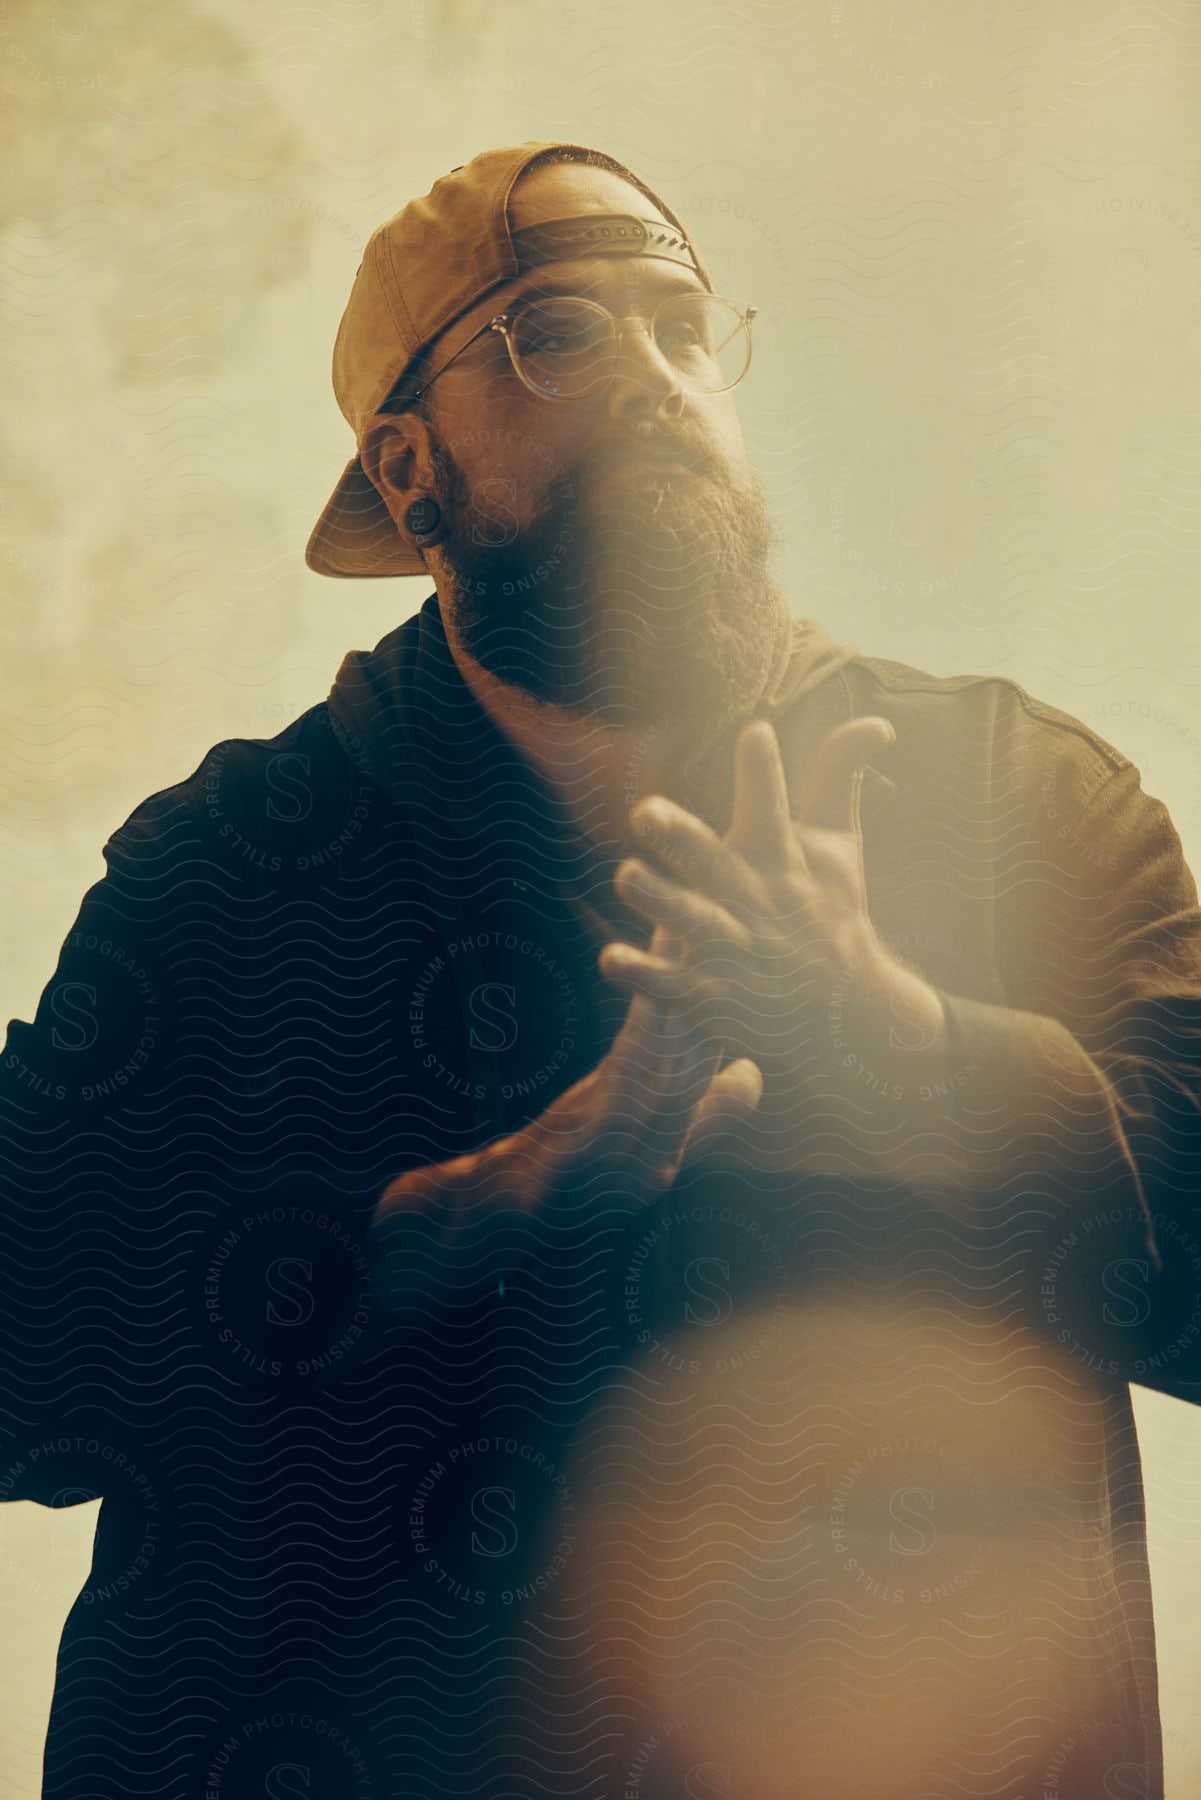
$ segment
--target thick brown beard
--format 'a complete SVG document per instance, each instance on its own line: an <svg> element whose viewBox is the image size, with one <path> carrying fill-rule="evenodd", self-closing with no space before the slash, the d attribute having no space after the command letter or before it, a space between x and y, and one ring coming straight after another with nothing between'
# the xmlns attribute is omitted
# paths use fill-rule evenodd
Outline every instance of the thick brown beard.
<svg viewBox="0 0 1201 1800"><path fill-rule="evenodd" d="M453 577L452 624L470 655L494 676L535 698L620 728L663 724L684 716L696 722L698 736L710 739L753 711L772 670L789 626L788 606L767 565L774 535L761 487L754 474L737 490L715 473L675 475L666 481L645 464L594 479L585 468L549 483L535 523L507 543L489 543L474 508L470 484L442 446L440 494L449 529L442 547Z"/></svg>

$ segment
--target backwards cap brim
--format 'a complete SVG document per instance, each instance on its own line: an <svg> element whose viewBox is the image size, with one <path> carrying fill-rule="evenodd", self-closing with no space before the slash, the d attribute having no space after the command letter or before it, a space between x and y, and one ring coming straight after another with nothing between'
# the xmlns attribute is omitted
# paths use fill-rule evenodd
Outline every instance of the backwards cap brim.
<svg viewBox="0 0 1201 1800"><path fill-rule="evenodd" d="M429 575L419 550L405 541L377 490L367 477L357 455L349 462L312 531L305 550L305 564L315 572L326 576L368 578Z"/></svg>

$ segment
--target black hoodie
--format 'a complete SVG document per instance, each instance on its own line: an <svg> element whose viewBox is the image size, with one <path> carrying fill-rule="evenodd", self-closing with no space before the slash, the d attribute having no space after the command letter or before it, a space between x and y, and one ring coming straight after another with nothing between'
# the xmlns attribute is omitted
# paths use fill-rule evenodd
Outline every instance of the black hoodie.
<svg viewBox="0 0 1201 1800"><path fill-rule="evenodd" d="M372 652L347 655L330 695L273 739L218 743L190 778L147 799L113 837L32 1022L12 1021L3 1057L7 1387L1 1495L59 1505L104 1495L93 1569L65 1630L45 1767L51 1800L140 1795L620 1793L646 1694L597 1700L584 1627L569 1631L591 1423L608 1396L696 1375L676 1327L704 1324L697 1272L720 1268L741 1306L904 1301L902 1339L937 1290L939 1328L968 1344L984 1317L1062 1348L1041 1378L1076 1435L1071 1481L1035 1460L1014 1476L982 1541L1055 1546L1054 1573L1002 1615L942 1614L944 1674L965 1641L983 1657L1007 1641L1038 1675L998 1665L996 1699L968 1721L950 1715L939 1753L992 1796L1053 1792L1092 1800L1104 1769L1141 1767L1147 1796L1160 1791L1154 1653L1129 1376L1195 1398L1191 1198L1201 957L1195 892L1169 821L1113 747L1008 681L943 678L859 655L810 621L797 623L756 709L776 722L794 788L826 729L857 711L892 717L899 742L862 789L865 868L878 927L945 994L961 1078L922 1115L964 1150L969 1205L845 1184L704 1172L668 1203L646 1277L649 1223L616 1209L570 1237L505 1218L478 1233L451 1268L419 1231L382 1253L373 1208L390 1179L516 1130L599 1061L626 1008L596 971L596 950L613 929L641 935L612 893L609 872L459 680L433 598ZM887 1581L800 1558L799 1613L821 1645L827 1606L886 1605ZM1125 1335L1094 1320L1096 1283L1121 1260L1145 1270L1153 1322ZM731 744L722 738L680 772L672 791L719 827L729 817ZM874 1367L810 1403L798 1375L796 1430L860 1416L893 1377ZM1116 1216L1110 1238L1061 1249L1101 1196ZM831 1650L853 1685L878 1665L877 1640ZM1022 1392L987 1368L997 1427ZM570 1666L548 1729L535 1694ZM800 1485L830 1535L831 1503L814 1477Z"/></svg>

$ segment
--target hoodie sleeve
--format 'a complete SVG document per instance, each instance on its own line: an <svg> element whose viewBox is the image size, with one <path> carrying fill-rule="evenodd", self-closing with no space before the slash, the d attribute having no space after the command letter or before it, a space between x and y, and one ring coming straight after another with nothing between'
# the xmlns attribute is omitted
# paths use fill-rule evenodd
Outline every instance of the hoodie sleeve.
<svg viewBox="0 0 1201 1800"><path fill-rule="evenodd" d="M1025 871L1003 907L1008 959L1005 1006L944 994L951 1060L946 1138L957 1188L970 1190L979 1221L999 1230L1022 1271L1027 1303L1040 1325L1086 1367L1201 1402L1201 910L1178 836L1164 805L1143 792L1137 768L1127 763L1109 775L1080 811L1044 805L1042 860Z"/></svg>
<svg viewBox="0 0 1201 1800"><path fill-rule="evenodd" d="M326 1024L320 980L302 981L296 1018L277 1002L278 957L307 974L310 959L279 883L253 886L232 857L216 854L205 796L214 752L194 777L142 803L103 849L107 873L87 891L31 1019L10 1021L0 1063L0 1496L46 1500L63 1487L71 1456L42 1448L93 1439L124 1455L178 1427L186 1408L210 1409L223 1395L304 1392L320 1375L317 1358L345 1367L366 1347L374 1317L365 1235L377 1182L314 1150L311 1110L299 1100L280 1103L266 1033L300 1064ZM223 813L251 833L227 763L220 788ZM253 747L238 753L238 773L252 781L263 760ZM92 1477L74 1473L66 1486L84 1489Z"/></svg>
<svg viewBox="0 0 1201 1800"><path fill-rule="evenodd" d="M4 1369L0 1423L6 1443L0 1497L49 1499L39 1484L42 1464L62 1477L63 1456L41 1457L38 1447L83 1429L153 1360L162 1324L162 1271L154 1268L153 1182L137 1151L136 1107L169 1049L171 1003L151 933L109 846L109 872L86 893L31 1020L11 1019L0 1059L0 1334Z"/></svg>

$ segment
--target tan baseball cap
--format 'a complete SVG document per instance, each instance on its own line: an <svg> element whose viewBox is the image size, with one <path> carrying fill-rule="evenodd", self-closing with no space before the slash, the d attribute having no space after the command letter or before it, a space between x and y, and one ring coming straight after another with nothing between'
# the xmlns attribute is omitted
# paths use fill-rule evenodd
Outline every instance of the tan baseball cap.
<svg viewBox="0 0 1201 1800"><path fill-rule="evenodd" d="M539 153L552 148L588 149L552 141L528 141L518 146L486 151L440 178L425 197L411 202L374 231L367 242L335 340L332 365L334 395L359 444L374 417L418 356L442 331L490 290L551 259L599 254L664 256L694 270L712 292L711 277L677 217L644 182L622 166L616 171L642 192L674 229L664 230L660 221L631 214L585 214L513 231L508 220L508 199L519 174ZM304 554L308 568L325 575L344 577L427 575L420 552L402 538L380 495L365 474L356 449L311 534Z"/></svg>

